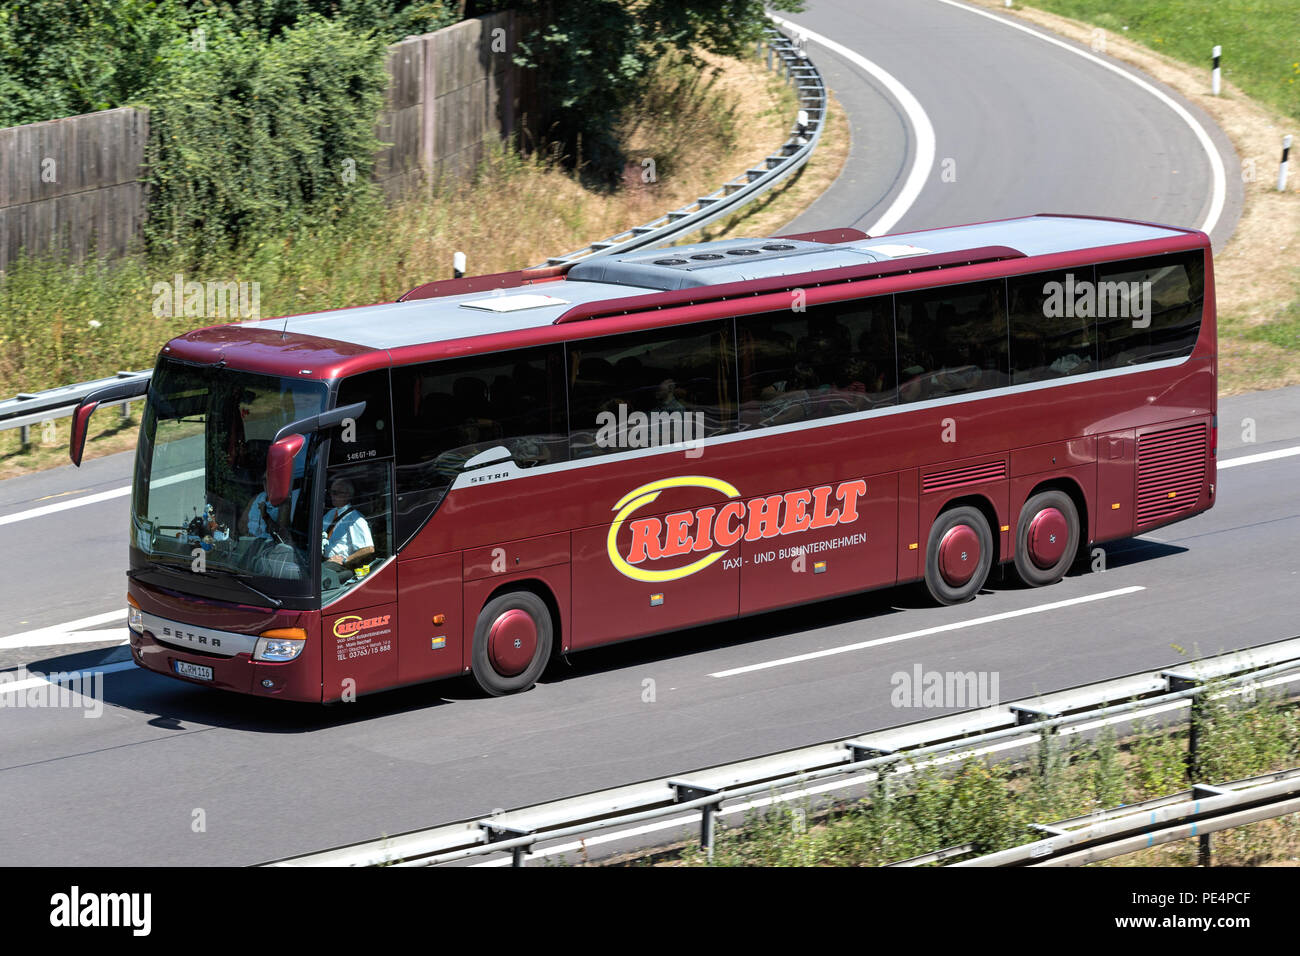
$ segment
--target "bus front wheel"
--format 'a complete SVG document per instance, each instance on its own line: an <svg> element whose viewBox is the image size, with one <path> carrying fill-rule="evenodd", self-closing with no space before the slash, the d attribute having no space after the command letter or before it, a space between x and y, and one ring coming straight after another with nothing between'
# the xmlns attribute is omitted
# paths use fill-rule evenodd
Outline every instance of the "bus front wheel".
<svg viewBox="0 0 1300 956"><path fill-rule="evenodd" d="M553 623L549 609L543 599L531 591L519 590L501 594L489 601L480 613L476 624L471 663L472 673L482 689L492 696L500 696L525 690L533 686L550 659L553 636Z"/></svg>
<svg viewBox="0 0 1300 956"><path fill-rule="evenodd" d="M1025 583L1031 586L1050 585L1060 580L1076 558L1079 546L1080 527L1077 509L1069 495L1060 490L1048 490L1032 496L1025 504L1018 519L1016 544L1014 561L1018 574Z"/></svg>
<svg viewBox="0 0 1300 956"><path fill-rule="evenodd" d="M940 514L932 526L927 543L925 581L929 594L940 604L951 605L969 601L983 586L991 569L994 547L993 538L986 519L980 510L971 506L960 506Z"/></svg>

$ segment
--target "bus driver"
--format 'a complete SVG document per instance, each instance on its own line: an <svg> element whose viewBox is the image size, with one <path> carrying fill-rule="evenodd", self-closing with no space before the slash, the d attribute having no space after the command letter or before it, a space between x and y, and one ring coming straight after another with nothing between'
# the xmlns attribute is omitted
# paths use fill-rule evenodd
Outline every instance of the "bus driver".
<svg viewBox="0 0 1300 956"><path fill-rule="evenodd" d="M338 571L356 569L368 564L373 557L375 550L370 528L364 516L350 504L355 491L352 482L345 478L336 478L329 487L333 506L323 518L322 555L327 566L332 565Z"/></svg>

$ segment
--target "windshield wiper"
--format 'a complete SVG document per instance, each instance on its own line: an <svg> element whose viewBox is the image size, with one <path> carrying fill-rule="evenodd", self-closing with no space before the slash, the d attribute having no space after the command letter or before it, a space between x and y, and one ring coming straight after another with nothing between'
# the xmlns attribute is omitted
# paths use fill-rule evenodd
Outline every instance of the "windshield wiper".
<svg viewBox="0 0 1300 956"><path fill-rule="evenodd" d="M208 576L214 574L233 581L240 586L263 600L274 609L279 609L283 605L283 601L272 596L251 585L236 573L216 568L212 568L202 573ZM154 571L159 571L191 581L200 576L194 572L186 571L177 566L151 561L149 568L131 569L127 571L128 577L134 580L139 576Z"/></svg>

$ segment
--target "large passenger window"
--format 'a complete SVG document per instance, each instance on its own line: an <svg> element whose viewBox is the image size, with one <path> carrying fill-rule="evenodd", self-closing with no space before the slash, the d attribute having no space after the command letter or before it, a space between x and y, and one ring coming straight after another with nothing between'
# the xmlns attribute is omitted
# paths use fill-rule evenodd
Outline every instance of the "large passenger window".
<svg viewBox="0 0 1300 956"><path fill-rule="evenodd" d="M1056 379L1096 371L1096 338L1091 310L1079 308L1082 291L1093 283L1093 267L1083 266L1060 272L1047 272L1015 277L1008 280L1008 309L1011 331L1012 384L1022 384Z"/></svg>
<svg viewBox="0 0 1300 956"><path fill-rule="evenodd" d="M883 297L810 307L806 312L765 313L737 319L739 384L741 429L780 425L851 413L896 403L896 392L892 297Z"/></svg>
<svg viewBox="0 0 1300 956"><path fill-rule="evenodd" d="M1002 279L898 294L896 298L900 401L912 402L1009 385L1008 334Z"/></svg>
<svg viewBox="0 0 1300 956"><path fill-rule="evenodd" d="M689 442L735 430L734 374L731 361L730 320L642 331L570 342L567 350L571 443L573 457L587 457L627 450Z"/></svg>
<svg viewBox="0 0 1300 956"><path fill-rule="evenodd" d="M393 400L397 442L397 526L399 541L404 542L424 523L471 457L503 445L520 469L568 460L562 349L557 345L454 359L393 369Z"/></svg>
<svg viewBox="0 0 1300 956"><path fill-rule="evenodd" d="M1190 355L1199 333L1204 297L1204 252L1196 251L1097 265L1096 313L1103 368L1116 368Z"/></svg>

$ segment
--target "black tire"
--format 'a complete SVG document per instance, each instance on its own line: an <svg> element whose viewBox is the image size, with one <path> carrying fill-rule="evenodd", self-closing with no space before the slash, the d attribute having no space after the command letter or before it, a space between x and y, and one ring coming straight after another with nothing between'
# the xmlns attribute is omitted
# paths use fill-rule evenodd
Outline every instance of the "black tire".
<svg viewBox="0 0 1300 956"><path fill-rule="evenodd" d="M489 601L480 612L476 625L472 653L471 668L478 685L491 696L501 696L526 690L533 686L544 670L551 656L554 627L550 611L544 600L532 591L518 590L501 594ZM535 644L525 666L516 672L513 667L502 667L500 661L495 659L492 644L494 627L512 612L521 612L527 615L535 632ZM513 618L522 623L522 619Z"/></svg>
<svg viewBox="0 0 1300 956"><path fill-rule="evenodd" d="M938 603L948 605L963 603L973 598L985 584L992 565L994 549L992 533L982 512L973 506L958 506L940 514L933 524L928 538L926 554L925 583L930 596ZM945 578L940 557L941 544L949 534L964 527L972 531L980 552L967 580L954 584ZM957 560L965 560L965 552L958 551Z"/></svg>
<svg viewBox="0 0 1300 956"><path fill-rule="evenodd" d="M1018 520L1014 562L1020 578L1029 586L1040 587L1056 583L1063 577L1078 557L1080 541L1080 524L1077 510L1071 497L1063 491L1049 490L1032 496L1023 506ZM1031 527L1036 517L1049 509L1055 509L1064 518L1067 537L1057 559L1050 564L1036 560L1031 551L1029 540ZM1057 543L1053 537L1051 543L1055 549Z"/></svg>

